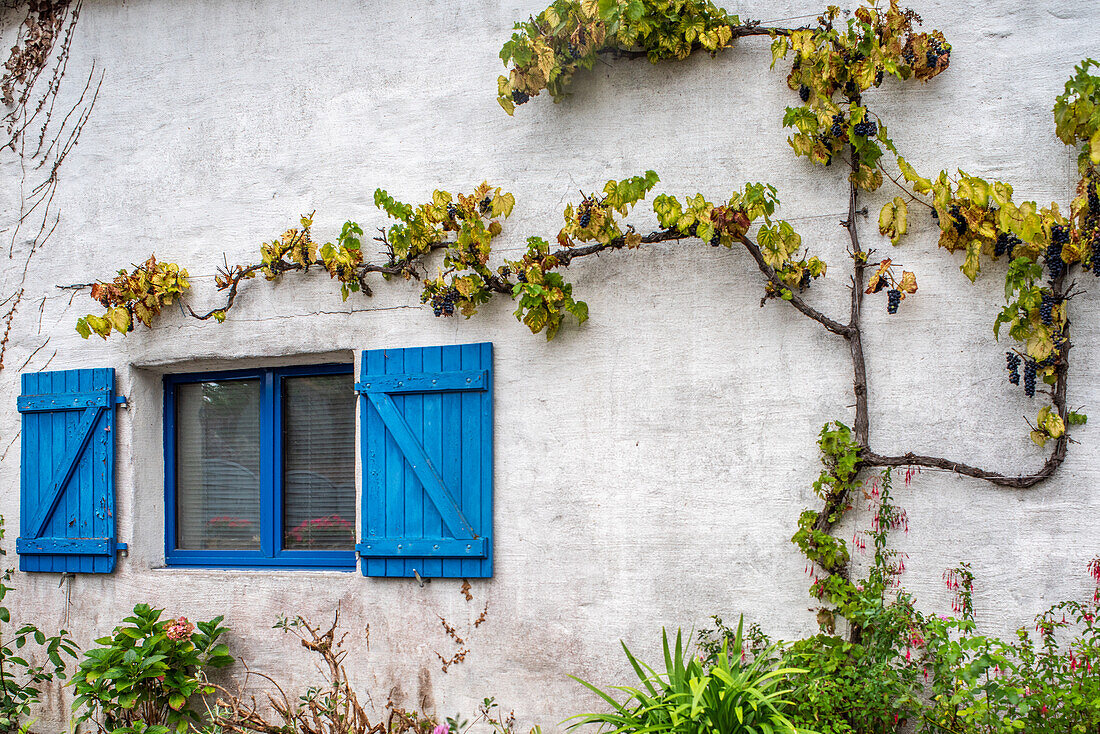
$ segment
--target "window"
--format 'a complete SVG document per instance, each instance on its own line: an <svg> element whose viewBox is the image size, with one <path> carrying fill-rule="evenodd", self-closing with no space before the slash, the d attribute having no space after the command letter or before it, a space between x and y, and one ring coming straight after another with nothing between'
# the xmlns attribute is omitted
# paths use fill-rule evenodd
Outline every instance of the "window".
<svg viewBox="0 0 1100 734"><path fill-rule="evenodd" d="M355 393L351 365L324 365L167 376L165 380L166 558L168 565L245 568L262 567L355 569Z"/></svg>

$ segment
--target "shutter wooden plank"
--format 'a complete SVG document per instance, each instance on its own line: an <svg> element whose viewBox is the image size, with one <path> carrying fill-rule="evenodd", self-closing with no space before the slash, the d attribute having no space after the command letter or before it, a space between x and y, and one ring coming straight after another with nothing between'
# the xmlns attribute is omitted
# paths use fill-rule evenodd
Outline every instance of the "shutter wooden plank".
<svg viewBox="0 0 1100 734"><path fill-rule="evenodd" d="M392 432L386 430L386 530L384 538L404 538L404 513L405 477L404 458ZM402 350L385 350L385 373L390 374L400 374L407 371L404 366L404 354ZM386 561L386 577L405 577L405 568L404 559L395 559L391 558ZM396 399L399 403L399 409L404 407L404 396L399 395ZM375 407L385 425L385 416L380 413Z"/></svg>
<svg viewBox="0 0 1100 734"><path fill-rule="evenodd" d="M481 433L480 416L480 393L468 393L459 394L462 406L461 437L462 465L462 480L459 501L462 512L467 513L476 518L478 510L481 465L480 460ZM477 344L461 345L461 362L463 369L469 369L480 363L480 351ZM464 558L461 562L461 572L463 576L475 576L479 564L478 560Z"/></svg>
<svg viewBox="0 0 1100 734"><path fill-rule="evenodd" d="M425 502L425 493L421 487L420 473L414 470L410 465L410 454L399 440L405 460L404 494L404 511L405 532L402 537L406 539L413 539L422 537L423 506ZM413 443L423 451L423 393L403 393L404 407L398 414L405 419ZM408 374L423 373L423 350L419 348L403 349L405 369ZM407 558L404 563L403 576L413 575L414 570L423 571L422 565L412 558ZM428 460L424 454L424 461Z"/></svg>
<svg viewBox="0 0 1100 734"><path fill-rule="evenodd" d="M441 434L448 438L443 443L443 464L445 475L457 484L461 477L461 443L458 439L462 432L461 415L461 404L462 394L457 392L447 392L442 395L443 409L443 422ZM460 371L462 366L461 355L461 347L457 345L443 346L443 369L449 371ZM462 559L450 557L442 559L441 572L444 577L453 578L462 577Z"/></svg>
<svg viewBox="0 0 1100 734"><path fill-rule="evenodd" d="M442 401L444 392L429 393L423 395L424 406L423 439L422 444L429 459L447 476L442 463L442 448L444 439L442 421ZM442 519L433 502L424 502L420 538L444 538ZM423 357L422 367L426 376L442 372L442 347L428 347L422 349ZM428 578L442 576L442 558L429 556L416 559L420 566L422 575ZM461 388L463 380L434 380L434 384L456 385ZM436 555L440 554L440 549L433 549Z"/></svg>
<svg viewBox="0 0 1100 734"><path fill-rule="evenodd" d="M43 451L43 443L51 438L41 429L42 415L35 413L22 415L21 458L20 526L20 536L24 525L23 518L29 519L38 503L39 488L40 484L38 462L33 459ZM41 374L23 374L22 379L22 392L27 393L38 393ZM20 561L20 570L31 570L21 556ZM41 563L41 558L35 560Z"/></svg>
<svg viewBox="0 0 1100 734"><path fill-rule="evenodd" d="M486 369L487 381L486 390L480 393L480 418L478 424L482 432L479 450L482 464L479 507L480 513L477 527L484 529L483 533L487 539L485 558L477 566L475 576L480 577L491 577L493 565L493 546L492 542L493 514L493 417L493 395L491 375ZM492 364L492 343L485 342L479 345L481 367L489 368Z"/></svg>
<svg viewBox="0 0 1100 734"><path fill-rule="evenodd" d="M439 369L424 367L422 373L410 373L380 377L373 376L368 380L356 384L357 391L364 393L376 392L392 394L403 393L428 393L440 391L450 391L467 390L480 391L485 389L487 374L485 370L451 371L445 372ZM419 352L424 358L431 349L441 348L406 349L406 364L415 364L413 353Z"/></svg>
<svg viewBox="0 0 1100 734"><path fill-rule="evenodd" d="M94 492L90 492L91 509L90 514L90 522L85 526L88 534L97 538L110 538L112 545L105 554L83 559L89 572L104 573L112 570L116 555L113 545L116 537L114 531L115 511L113 485L114 467L114 453L111 449L115 441L113 421L107 421L106 429L93 436L94 446L91 485L113 488L97 497ZM91 370L93 378L92 386L94 390L102 390L110 401L114 399L113 375L103 370ZM115 406L111 405L104 409L113 412Z"/></svg>
<svg viewBox="0 0 1100 734"><path fill-rule="evenodd" d="M89 528L94 510L93 475L96 431L93 429L84 451L81 452L74 476L75 485L72 491L66 493L66 511L60 519L65 525L64 533L53 536L70 540L75 536L83 538L90 536ZM81 369L75 372L74 378L68 381L69 390L77 393L86 392L92 388L92 370ZM78 567L77 572L91 572L90 556L78 555L70 561ZM95 418L97 425L99 416Z"/></svg>
<svg viewBox="0 0 1100 734"><path fill-rule="evenodd" d="M101 391L92 391L67 394L50 393L42 394L22 395L17 398L17 410L22 413L41 412L48 412L60 410L70 410L89 407L108 407L109 396ZM95 370L87 370L87 372L95 372Z"/></svg>
<svg viewBox="0 0 1100 734"><path fill-rule="evenodd" d="M96 560L91 556L98 555L108 555L112 552L113 542L108 538L88 537L90 538L50 538L28 539L18 538L16 545L17 553L32 555L65 555L80 556L80 561L89 560ZM86 569L82 566L79 571L92 571L90 564Z"/></svg>
<svg viewBox="0 0 1100 734"><path fill-rule="evenodd" d="M363 501L366 510L361 513L365 520L364 541L385 537L386 499L384 482L386 463L386 436L380 417L374 409L368 409L366 397L360 396L361 429L364 455L362 461L366 484ZM361 376L382 374L385 369L385 360L379 349L363 352ZM387 563L384 559L370 558L365 561L365 570L368 576L380 576L385 574Z"/></svg>
<svg viewBox="0 0 1100 734"><path fill-rule="evenodd" d="M425 574L426 568L422 569L416 566L427 553L441 556L482 558L486 555L487 542L485 538L469 539L439 538L409 538L407 539L382 539L360 543L356 547L363 557L380 556L385 557L404 556L406 564L410 564L409 571L410 577L414 568L424 577L432 578ZM425 560L439 561L439 558Z"/></svg>

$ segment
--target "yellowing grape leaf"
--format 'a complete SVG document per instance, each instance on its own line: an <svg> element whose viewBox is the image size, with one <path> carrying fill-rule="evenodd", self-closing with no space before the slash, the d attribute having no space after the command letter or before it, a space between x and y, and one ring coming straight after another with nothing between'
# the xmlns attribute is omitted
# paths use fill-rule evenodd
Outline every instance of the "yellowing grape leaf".
<svg viewBox="0 0 1100 734"><path fill-rule="evenodd" d="M906 293L911 294L915 293L918 289L916 277L914 273L907 271L903 271L901 280L898 285L898 289L903 292L902 298L904 298Z"/></svg>
<svg viewBox="0 0 1100 734"><path fill-rule="evenodd" d="M870 295L878 292L886 286L887 282L886 274L891 264L892 260L888 258L881 261L876 271L870 278L864 294Z"/></svg>
<svg viewBox="0 0 1100 734"><path fill-rule="evenodd" d="M966 246L966 258L963 264L960 268L965 275L973 282L976 278L980 271L980 262L981 242L978 240L970 240Z"/></svg>

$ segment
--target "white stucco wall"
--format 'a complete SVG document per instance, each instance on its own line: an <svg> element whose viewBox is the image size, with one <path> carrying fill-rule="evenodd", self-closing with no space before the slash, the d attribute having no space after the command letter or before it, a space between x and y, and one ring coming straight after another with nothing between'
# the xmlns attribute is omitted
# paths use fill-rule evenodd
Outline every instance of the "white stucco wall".
<svg viewBox="0 0 1100 734"><path fill-rule="evenodd" d="M710 614L755 621L787 639L814 630L803 559L788 541L818 469L815 435L828 419L852 420L848 345L779 302L759 309L762 279L747 254L686 241L577 262L568 274L593 317L549 343L517 324L504 300L469 321L433 318L412 284L377 282L376 297L342 300L325 273L248 283L225 324L197 322L170 309L155 326L122 338L80 340L72 326L97 304L54 287L106 276L154 252L191 270L195 308L220 302L212 281L217 264L253 260L259 246L316 208L316 237L332 238L349 217L370 231L386 223L371 201L377 185L404 201L422 201L437 187L464 191L486 179L518 197L498 250L515 254L531 234L554 239L565 202L605 181L656 169L660 191L721 199L748 180L773 182L807 245L831 264L830 276L809 300L832 315L847 313L844 171L814 169L788 151L780 117L793 98L763 39L746 39L722 56L664 65L618 60L579 76L572 97L558 106L541 96L509 119L494 101L499 45L540 2L148 2L86 0L73 48L68 95L94 60L106 75L93 116L61 174L58 231L33 261L0 382L0 505L12 553L18 525L18 367L48 338L26 370L67 368L112 365L132 407L118 414L117 531L131 551L113 575L75 578L68 611L56 575L15 575L14 610L48 627L67 623L84 643L108 631L140 600L195 619L225 613L233 650L254 668L312 681L313 665L270 626L279 612L321 619L339 605L351 639L353 680L381 706L392 689L397 701L448 716L492 694L528 724L549 726L594 704L567 673L610 684L628 674L617 640L652 654L663 626L703 626ZM454 580L416 583L363 578L359 573L202 571L163 568L162 374L212 363L225 368L352 357L367 348L461 343L492 340L495 352L495 577L474 582L469 603ZM907 158L924 173L950 167L1012 182L1019 197L1066 204L1075 181L1075 153L1054 138L1050 107L1076 62L1100 46L1100 5L1069 0L1034 3L916 0L914 8L953 44L951 69L926 86L890 82L867 96ZM873 446L883 452L923 451L1012 472L1037 468L1044 455L1027 441L1025 419L1041 406L1008 387L991 325L1002 299L1002 264L971 288L951 256L935 249L936 229L928 216L913 210L909 241L892 255L919 276L920 292L888 319L882 297L869 299L866 327ZM976 614L993 631L1007 632L1056 600L1088 592L1085 563L1100 551L1100 428L1081 428L1057 477L1028 491L1010 491L958 476L926 472L895 494L910 516L910 533L895 540L909 556L904 583L928 610L950 609L940 573L964 559L977 574ZM1093 282L1073 304L1074 349L1069 403L1094 413L1100 403L1100 307ZM727 3L727 8L766 21L817 13L815 2ZM453 652L436 615L455 623L472 648L466 661L443 673L433 651ZM5 224L18 204L19 163L7 152L0 161ZM1 275L5 297L19 276L21 236ZM864 242L886 252L871 216L859 224ZM66 706L54 697L41 722L62 726ZM866 200L873 214L892 192L888 186ZM655 223L645 205L633 219L643 231ZM487 600L488 623L471 628ZM356 632L370 623L370 651Z"/></svg>

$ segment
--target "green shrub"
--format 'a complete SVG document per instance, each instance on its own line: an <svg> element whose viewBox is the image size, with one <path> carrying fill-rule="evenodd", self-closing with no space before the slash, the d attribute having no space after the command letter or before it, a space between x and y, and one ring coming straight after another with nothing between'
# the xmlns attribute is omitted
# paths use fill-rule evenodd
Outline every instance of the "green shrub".
<svg viewBox="0 0 1100 734"><path fill-rule="evenodd" d="M1037 616L1033 634L1028 628L1018 628L1015 641L977 635L970 603L972 577L967 568L957 569L947 577L957 594L956 609L963 611L962 618L942 617L929 619L927 664L932 673L932 702L924 718L924 733L954 732L958 734L1095 734L1100 731L1100 595L1100 557L1089 567L1099 586L1091 602L1063 601ZM1059 634L1070 639L1060 643Z"/></svg>
<svg viewBox="0 0 1100 734"><path fill-rule="evenodd" d="M193 723L201 723L200 714L187 706L191 695L214 693L214 687L206 680L205 669L227 666L233 662L226 645L216 641L228 629L221 626L222 616L197 624L197 630L183 617L177 620L159 620L163 611L139 603L111 636L95 640L100 647L88 650L71 682L75 692L74 711L80 710L76 723L92 720L101 733L119 734L184 732Z"/></svg>

